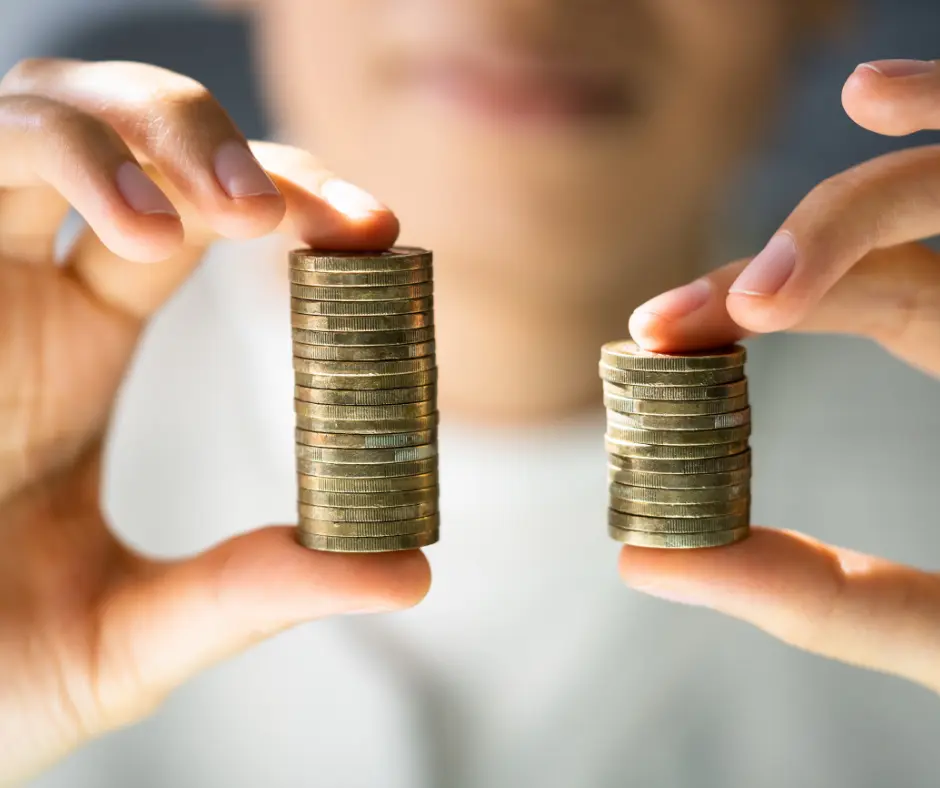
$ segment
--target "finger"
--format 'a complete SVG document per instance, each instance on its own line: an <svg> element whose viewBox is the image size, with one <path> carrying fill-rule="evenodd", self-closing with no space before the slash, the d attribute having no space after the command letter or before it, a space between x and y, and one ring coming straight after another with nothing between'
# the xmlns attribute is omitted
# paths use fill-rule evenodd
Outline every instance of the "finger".
<svg viewBox="0 0 940 788"><path fill-rule="evenodd" d="M666 599L708 607L749 622L794 646L845 662L903 676L940 692L940 577L843 549L829 546L795 533L756 529L746 541L724 548L690 551L672 551L625 547L621 554L620 569L624 581L633 588Z"/></svg>
<svg viewBox="0 0 940 788"><path fill-rule="evenodd" d="M907 135L923 129L940 129L940 69L934 61L906 60L884 60L861 64L845 83L842 95L843 106L850 117L861 126L877 133L894 136Z"/></svg>
<svg viewBox="0 0 940 788"><path fill-rule="evenodd" d="M55 261L55 245L58 232L69 211L69 205L63 197L49 186L42 185L10 190L0 195L0 256L24 262L49 264Z"/></svg>
<svg viewBox="0 0 940 788"><path fill-rule="evenodd" d="M189 78L155 66L135 63L90 63L62 60L27 60L10 71L0 84L0 94L26 94L43 96L70 105L97 117L113 127L144 160L152 162L187 200L196 206L216 233L230 238L251 238L270 233L283 218L284 202L276 187L251 152L246 140L216 99L204 86Z"/></svg>
<svg viewBox="0 0 940 788"><path fill-rule="evenodd" d="M418 551L370 555L344 555L310 551L296 544L291 528L276 527L241 535L195 558L171 563L142 563L138 571L114 595L103 624L103 653L115 661L115 672L125 680L109 688L115 697L103 699L105 707L121 709L122 719L112 721L118 724L147 710L173 688L200 669L296 624L337 614L389 611L414 606L427 594L431 574L425 557ZM129 709L127 699L137 699L136 708Z"/></svg>

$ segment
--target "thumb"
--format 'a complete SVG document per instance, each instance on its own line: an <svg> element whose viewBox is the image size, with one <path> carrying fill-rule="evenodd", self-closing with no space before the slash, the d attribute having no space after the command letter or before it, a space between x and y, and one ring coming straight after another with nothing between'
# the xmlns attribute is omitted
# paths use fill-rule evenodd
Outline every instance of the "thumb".
<svg viewBox="0 0 940 788"><path fill-rule="evenodd" d="M423 554L417 551L366 555L346 555L311 551L296 544L290 527L270 527L236 537L194 558L173 562L141 562L141 568L114 596L103 622L104 650L114 671L110 685L115 696L105 703L123 720L136 718L161 700L166 693L201 669L295 624L336 614L381 612L410 607L422 600L430 586L430 568Z"/></svg>
<svg viewBox="0 0 940 788"><path fill-rule="evenodd" d="M625 582L638 590L670 600L709 607L751 623L794 646L860 666L898 675L940 692L940 577L840 548L828 546L799 534L755 528L748 540L724 548L690 551L672 551L625 547L621 555L620 569Z"/></svg>

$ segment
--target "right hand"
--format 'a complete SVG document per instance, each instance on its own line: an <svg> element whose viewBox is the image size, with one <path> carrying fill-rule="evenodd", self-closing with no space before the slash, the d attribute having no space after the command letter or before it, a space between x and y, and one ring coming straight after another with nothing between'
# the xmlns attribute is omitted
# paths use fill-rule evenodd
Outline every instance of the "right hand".
<svg viewBox="0 0 940 788"><path fill-rule="evenodd" d="M394 242L399 227L394 216L366 194L330 176L304 151L271 144L248 143L212 96L192 79L141 64L28 60L0 81L0 678L0 784L25 777L93 736L144 716L174 687L200 668L294 624L332 614L396 609L417 603L426 593L431 576L421 553L349 556L312 552L295 544L289 527L267 528L237 537L197 557L159 562L132 552L111 534L100 507L101 449L114 399L144 324L196 266L207 246L217 237L246 238L284 231L306 244L344 248L383 248ZM59 267L53 262L54 239L71 203L89 226Z"/></svg>

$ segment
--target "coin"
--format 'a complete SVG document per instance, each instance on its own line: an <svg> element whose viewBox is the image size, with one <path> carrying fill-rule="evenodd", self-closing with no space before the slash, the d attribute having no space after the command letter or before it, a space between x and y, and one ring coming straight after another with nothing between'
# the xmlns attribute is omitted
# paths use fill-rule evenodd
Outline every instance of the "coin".
<svg viewBox="0 0 940 788"><path fill-rule="evenodd" d="M715 400L747 395L747 380L741 380L737 382L722 385L706 386L691 385L681 386L629 385L617 384L616 395L644 400L679 401Z"/></svg>
<svg viewBox="0 0 940 788"><path fill-rule="evenodd" d="M747 497L750 492L750 486L746 482L727 486L684 489L667 489L643 487L614 483L610 485L610 497L620 500L664 504L691 504L735 501Z"/></svg>
<svg viewBox="0 0 940 788"><path fill-rule="evenodd" d="M712 531L729 530L741 527L747 527L749 523L749 513L745 510L727 515L699 517L693 516L687 517L644 516L608 509L608 524L614 527L650 533L672 534L704 533Z"/></svg>
<svg viewBox="0 0 940 788"><path fill-rule="evenodd" d="M439 421L439 414L435 412L431 415L413 418L399 419L369 420L324 419L312 418L298 415L295 420L297 428L318 432L327 432L361 434L389 434L421 431L435 428Z"/></svg>
<svg viewBox="0 0 940 788"><path fill-rule="evenodd" d="M740 541L746 538L751 530L747 527L737 528L724 531L718 531L702 533L672 534L637 531L608 526L608 533L615 540L628 545L651 548L684 549L716 547L727 545Z"/></svg>
<svg viewBox="0 0 940 788"><path fill-rule="evenodd" d="M298 510L301 520L356 524L371 523L389 523L408 520L415 521L413 533L428 529L429 524L419 520L437 514L437 500L406 505L379 508L375 507L354 508L350 507L329 507L299 503ZM382 535L394 535L394 532L390 534L362 533L361 535L377 536ZM346 535L356 535L354 532Z"/></svg>
<svg viewBox="0 0 940 788"><path fill-rule="evenodd" d="M320 404L295 401L295 410L298 415L319 419L365 420L379 421L387 419L399 419L416 418L433 414L436 410L436 405L434 401L429 400L422 402L369 406Z"/></svg>
<svg viewBox="0 0 940 788"><path fill-rule="evenodd" d="M723 457L744 452L748 446L747 441L720 444L676 446L669 445L641 444L616 440L605 436L605 445L608 452L612 455L633 458L645 458L665 460L688 460Z"/></svg>
<svg viewBox="0 0 940 788"><path fill-rule="evenodd" d="M304 271L321 272L360 272L399 271L430 267L432 263L432 253L426 250L412 247L398 246L387 250L373 253L354 251L337 251L321 252L310 249L300 249L292 251L289 256L289 265L293 273Z"/></svg>
<svg viewBox="0 0 940 788"><path fill-rule="evenodd" d="M428 473L437 470L437 456L415 461L358 464L323 462L307 460L297 457L296 464L298 472L305 475L324 476L348 478L378 478L415 475Z"/></svg>
<svg viewBox="0 0 940 788"><path fill-rule="evenodd" d="M412 344L428 342L435 339L435 333L433 325L423 328L399 330L377 331L323 331L311 330L295 327L291 329L294 342L317 345L361 346Z"/></svg>
<svg viewBox="0 0 940 788"><path fill-rule="evenodd" d="M436 400L436 386L432 385L393 389L363 390L346 390L309 388L295 385L294 393L295 399L295 410L297 401L319 404L376 406L381 405L410 403Z"/></svg>
<svg viewBox="0 0 940 788"><path fill-rule="evenodd" d="M689 474L677 473L662 473L612 468L608 469L608 479L610 483L653 489L686 491L739 485L747 483L751 477L751 467L746 467L738 470L714 473Z"/></svg>
<svg viewBox="0 0 940 788"><path fill-rule="evenodd" d="M751 462L751 455L749 450L736 455L702 459L660 459L609 455L608 460L609 465L616 470L639 471L661 474L707 474L727 472L750 468Z"/></svg>
<svg viewBox="0 0 940 788"><path fill-rule="evenodd" d="M364 374L343 374L317 375L299 372L295 372L295 385L310 388L325 388L345 390L378 389L392 389L425 386L437 382L437 368L429 370L407 373L374 375Z"/></svg>
<svg viewBox="0 0 940 788"><path fill-rule="evenodd" d="M405 314L362 316L343 316L312 314L306 314L302 304L315 303L291 299L291 325L296 328L319 331L340 332L362 332L411 330L433 326L433 316L431 312L425 312Z"/></svg>
<svg viewBox="0 0 940 788"><path fill-rule="evenodd" d="M437 444L431 444L394 448L370 449L357 449L335 448L295 444L297 457L307 461L346 464L396 463L422 460L437 456Z"/></svg>
<svg viewBox="0 0 940 788"><path fill-rule="evenodd" d="M743 367L735 367L718 370L706 370L678 372L623 370L601 364L601 375L604 380L620 384L641 385L678 385L683 386L724 384L742 380L744 376Z"/></svg>
<svg viewBox="0 0 940 788"><path fill-rule="evenodd" d="M418 549L438 542L440 531L436 528L425 533L373 538L365 537L342 537L308 533L297 530L297 539L302 545L311 549L330 552L357 553L387 552Z"/></svg>
<svg viewBox="0 0 940 788"><path fill-rule="evenodd" d="M317 506L340 507L367 508L373 507L381 509L418 503L437 502L439 494L438 485L415 490L391 492L355 493L310 490L302 487L298 490L299 502Z"/></svg>
<svg viewBox="0 0 940 788"><path fill-rule="evenodd" d="M335 448L355 448L359 449L390 448L425 445L437 441L437 430L427 430L403 433L381 434L356 434L321 432L298 429L294 431L296 443L308 446L319 446Z"/></svg>
<svg viewBox="0 0 940 788"><path fill-rule="evenodd" d="M436 360L432 355L418 358L382 361L335 361L313 360L294 357L294 370L314 374L397 374L423 371L433 368Z"/></svg>
<svg viewBox="0 0 940 788"><path fill-rule="evenodd" d="M602 362L612 367L624 370L679 372L703 370L715 370L743 366L746 360L746 352L744 346L736 345L726 348L671 355L641 349L634 341L622 340L605 344L601 351Z"/></svg>
<svg viewBox="0 0 940 788"><path fill-rule="evenodd" d="M342 287L312 286L297 284L291 286L291 292L292 296L306 300L323 301L387 301L406 300L430 297L433 292L432 282L424 282L418 284L382 287Z"/></svg>
<svg viewBox="0 0 940 788"><path fill-rule="evenodd" d="M427 312L433 310L433 297L390 301L339 301L305 300L304 314L315 315L362 316L404 314ZM294 298L300 298L299 294L292 290L290 295Z"/></svg>
<svg viewBox="0 0 940 788"><path fill-rule="evenodd" d="M608 410L607 418L609 424L640 429L685 430L707 430L726 429L750 424L751 416L750 408L745 408L734 412L709 415L664 415L633 413L624 413Z"/></svg>
<svg viewBox="0 0 940 788"><path fill-rule="evenodd" d="M438 527L439 519L435 515L420 519L406 519L383 522L341 522L300 517L297 528L300 532L319 535L352 538L376 538L400 536L424 532L428 530L428 524L432 522Z"/></svg>
<svg viewBox="0 0 940 788"><path fill-rule="evenodd" d="M421 357L434 355L436 349L434 341L401 345L375 346L341 346L311 345L298 342L293 342L293 353L295 357L324 360L345 360L358 361L395 360Z"/></svg>
<svg viewBox="0 0 940 788"><path fill-rule="evenodd" d="M656 415L713 415L737 411L748 407L748 397L744 395L725 399L708 400L666 401L647 400L622 395L623 387L604 383L604 404L608 409L621 413L630 413Z"/></svg>
<svg viewBox="0 0 940 788"><path fill-rule="evenodd" d="M291 281L305 286L351 287L367 287L408 285L430 281L432 277L432 267L424 267L398 271L338 272L313 272L292 270L291 275Z"/></svg>
<svg viewBox="0 0 940 788"><path fill-rule="evenodd" d="M341 493L378 494L395 493L436 488L439 482L438 473L434 471L406 476L378 478L330 477L314 476L300 473L297 477L299 489L318 492Z"/></svg>
<svg viewBox="0 0 940 788"><path fill-rule="evenodd" d="M699 524L710 519L720 520L726 517L739 516L749 520L750 504L749 499L745 498L734 501L710 502L690 504L640 502L610 497L610 511L624 513L630 516L639 516L644 518L682 521ZM673 525L673 532L705 531L709 528L691 524L683 529ZM625 525L620 527L638 528L636 525Z"/></svg>
<svg viewBox="0 0 940 788"><path fill-rule="evenodd" d="M746 441L750 434L750 425L717 430L656 430L628 427L608 422L607 437L620 441L635 443L643 443L680 446L719 444Z"/></svg>

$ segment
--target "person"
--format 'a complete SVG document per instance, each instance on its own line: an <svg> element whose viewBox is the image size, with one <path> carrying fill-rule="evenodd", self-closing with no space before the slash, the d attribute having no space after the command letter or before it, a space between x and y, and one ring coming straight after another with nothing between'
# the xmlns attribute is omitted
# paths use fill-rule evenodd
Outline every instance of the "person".
<svg viewBox="0 0 940 788"><path fill-rule="evenodd" d="M627 333L654 350L694 349L785 330L867 336L921 371L940 373L940 272L934 252L914 242L938 232L940 151L913 147L840 173L813 189L756 257L711 270L713 207L730 170L765 125L789 56L804 37L832 23L835 2L619 3L270 0L254 8L261 66L282 143L247 142L207 91L187 77L133 62L23 61L0 82L0 436L0 782L26 779L82 747L35 785L777 785L924 784L932 778L939 687L940 580L934 574L765 527L734 547L686 552L623 548L618 569L626 585L657 597L717 609L811 652L909 679L920 687L802 657L737 625L628 592L610 570L596 368L599 345ZM291 522L294 498L284 243L367 250L391 244L401 238L434 249L440 374L443 541L423 553L348 556L310 552L294 543L289 525L248 530L260 522ZM818 339L764 340L752 345L758 513L772 523L812 519L853 544L907 541L920 559L937 547L926 519L935 513L936 388L892 365L886 390L861 376L854 352ZM855 122L884 135L940 128L940 71L932 61L866 62L847 77L842 102ZM71 205L88 224L58 262L55 237ZM292 627L281 636L172 691L207 666ZM155 713L148 723L90 741Z"/></svg>

